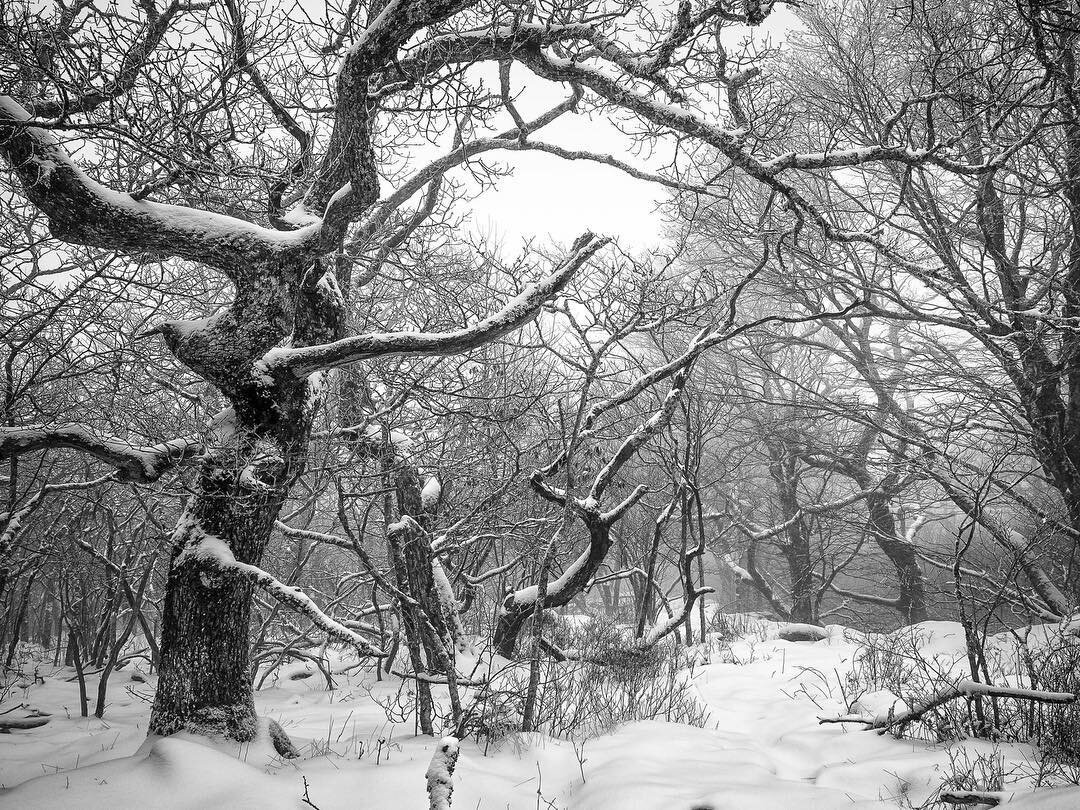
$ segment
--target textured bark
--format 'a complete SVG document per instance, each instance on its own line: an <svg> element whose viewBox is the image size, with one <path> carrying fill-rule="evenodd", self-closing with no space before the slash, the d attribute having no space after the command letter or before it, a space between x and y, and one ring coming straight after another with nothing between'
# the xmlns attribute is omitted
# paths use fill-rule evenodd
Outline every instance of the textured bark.
<svg viewBox="0 0 1080 810"><path fill-rule="evenodd" d="M214 574L182 558L186 548L200 540L200 532L225 539L238 561L258 564L270 536L270 531L284 497L280 492L268 498L234 491L216 485L217 480L226 476L235 483L237 473L217 457L208 459L202 471L201 491L194 496L180 527L167 582L162 621L160 673L150 724L150 733L166 735L183 730L249 742L258 732L249 671L249 625L253 584L241 576Z"/></svg>
<svg viewBox="0 0 1080 810"><path fill-rule="evenodd" d="M328 304L326 294L308 286L308 295L284 311L293 316L292 323L274 318L284 304L278 297L286 285L278 284L237 299L232 308L235 318L249 322L248 335L260 337L242 347L230 336L218 342L219 332L212 327L185 341L176 336L170 345L182 360L190 359L189 347L198 346L198 358L216 353L227 361L215 368L211 378L229 398L235 418L221 426L216 447L206 454L195 491L177 528L163 609L160 674L150 725L151 733L170 734L182 729L245 741L253 738L258 731L251 689L248 631L253 584L248 578L203 565L192 552L206 537L220 538L238 562L259 565L276 519L292 482L303 470L318 382L273 381L251 374L252 365L282 337L282 327L293 326L293 339L323 340L336 338L341 311ZM253 275L267 275L268 269L253 268ZM278 268L277 272L288 278L295 273ZM234 363L243 371L229 375Z"/></svg>

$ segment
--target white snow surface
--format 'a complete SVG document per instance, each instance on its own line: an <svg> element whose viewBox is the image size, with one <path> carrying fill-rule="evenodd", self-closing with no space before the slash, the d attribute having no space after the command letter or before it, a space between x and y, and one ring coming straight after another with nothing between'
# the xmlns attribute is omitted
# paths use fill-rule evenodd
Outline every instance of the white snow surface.
<svg viewBox="0 0 1080 810"><path fill-rule="evenodd" d="M423 509L430 512L434 510L438 505L440 501L442 492L442 486L440 481L436 476L432 476L427 479L421 491L421 501Z"/></svg>
<svg viewBox="0 0 1080 810"><path fill-rule="evenodd" d="M818 723L817 715L842 714L848 709L834 679L850 667L855 645L842 627L830 626L827 640L809 645L776 639L777 624L768 622L732 646L740 649L697 668L693 683L712 713L707 729L654 721L632 723L584 742L581 764L572 743L531 733L486 750L472 740L462 740L454 778L453 807L471 810L531 810L539 806L571 810L773 810L792 807L808 810L918 806L934 794L949 766L949 747ZM146 740L145 733L154 681L133 682L127 669L115 673L109 685L109 704L104 720L78 717L78 694L69 669L38 666L45 683L25 684L0 705L0 712L18 703L53 713L47 726L0 736L0 808L110 808L286 808L301 810L306 777L311 801L322 810L427 807L425 774L439 740L415 735L412 723L392 724L373 698L392 698L400 681L395 677L377 683L347 652L330 653L337 688L330 692L321 673L308 663L284 666L272 686L255 693L260 716L279 721L303 755L289 762L274 755L266 738L249 745L230 745L188 735ZM1080 789L1069 788L1013 797L1005 806L1019 810L1057 810L1080 807ZM947 656L963 646L963 634L957 624L938 622L925 624L928 651ZM1000 745L1007 762L1030 760L1033 751L1025 745ZM961 743L971 756L995 750L990 742L971 740ZM461 671L469 673L471 662L462 656Z"/></svg>

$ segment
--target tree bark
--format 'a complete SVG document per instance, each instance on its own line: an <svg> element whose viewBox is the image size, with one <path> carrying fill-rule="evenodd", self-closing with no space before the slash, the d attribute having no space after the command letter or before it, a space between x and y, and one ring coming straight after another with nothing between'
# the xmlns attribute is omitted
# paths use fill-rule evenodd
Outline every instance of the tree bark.
<svg viewBox="0 0 1080 810"><path fill-rule="evenodd" d="M207 455L196 490L177 528L162 613L159 678L149 726L150 733L168 735L182 730L241 741L253 740L258 730L249 669L249 626L253 584L248 578L228 573L210 572L191 557L189 551L208 538L217 538L226 544L238 562L259 565L287 491L287 485L301 469L310 421L301 417L290 429L283 429L289 442L261 442L256 431L238 429L230 439L232 446ZM252 481L246 473L253 464L258 468L258 480Z"/></svg>

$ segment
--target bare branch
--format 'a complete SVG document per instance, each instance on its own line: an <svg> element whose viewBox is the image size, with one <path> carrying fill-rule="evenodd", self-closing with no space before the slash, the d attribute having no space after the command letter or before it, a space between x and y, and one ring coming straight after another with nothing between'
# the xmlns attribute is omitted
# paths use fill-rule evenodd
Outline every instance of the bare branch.
<svg viewBox="0 0 1080 810"><path fill-rule="evenodd" d="M117 480L146 483L154 481L171 468L188 462L202 452L204 446L198 436L184 437L149 446L137 446L115 438L97 436L83 424L65 424L56 426L0 427L0 460L38 450L54 448L73 448L89 454L118 468Z"/></svg>
<svg viewBox="0 0 1080 810"><path fill-rule="evenodd" d="M536 315L543 304L565 287L576 271L609 240L587 233L575 240L570 253L552 274L515 297L498 312L469 327L446 333L402 332L376 333L351 337L327 344L307 347L274 349L267 353L262 362L267 373L288 371L300 379L318 370L329 369L368 359L397 355L428 356L455 354L482 345L522 326Z"/></svg>

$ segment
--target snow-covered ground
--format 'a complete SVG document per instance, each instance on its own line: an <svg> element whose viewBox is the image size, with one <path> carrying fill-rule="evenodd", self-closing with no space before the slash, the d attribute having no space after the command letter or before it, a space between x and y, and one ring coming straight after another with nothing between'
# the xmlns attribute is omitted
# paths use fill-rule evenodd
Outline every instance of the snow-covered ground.
<svg viewBox="0 0 1080 810"><path fill-rule="evenodd" d="M519 734L494 747L463 741L455 777L454 807L464 809L657 810L918 807L930 800L950 773L979 757L1003 756L1008 764L1034 761L1030 747L974 741L938 745L883 736L854 727L818 724L818 716L836 716L847 712L843 683L857 646L840 627L831 627L828 638L814 643L777 640L774 626L728 646L694 671L694 685L711 714L706 729L654 721L635 722L582 743ZM392 723L380 704L394 699L399 679L375 683L356 669L336 677L338 688L329 692L320 673L298 681L285 676L256 694L260 714L279 721L304 754L300 760L281 760L266 743L228 747L181 735L147 742L145 732L153 683L133 683L126 671L114 674L105 720L78 718L78 692L68 670L40 667L44 681L14 692L2 709L17 701L52 714L52 721L42 728L0 736L0 808L321 808L426 808L425 773L437 740L416 736L411 722ZM959 625L937 622L923 625L926 652L958 657L964 642ZM1013 799L1006 805L1017 808L1080 808L1080 790L1067 788Z"/></svg>

